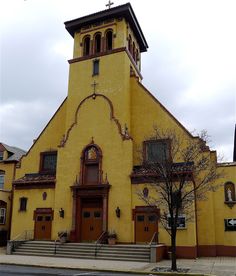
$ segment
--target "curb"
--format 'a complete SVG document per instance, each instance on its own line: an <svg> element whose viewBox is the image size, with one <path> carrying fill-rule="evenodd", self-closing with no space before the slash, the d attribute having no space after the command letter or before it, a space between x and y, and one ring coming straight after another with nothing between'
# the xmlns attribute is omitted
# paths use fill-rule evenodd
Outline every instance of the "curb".
<svg viewBox="0 0 236 276"><path fill-rule="evenodd" d="M40 265L32 264L24 264L14 263L0 262L0 265L9 265L24 266L31 267L50 268L62 269L79 270L83 270L94 271L105 272L122 273L131 274L150 275L167 275L186 276L215 276L212 274L192 273L188 273L168 272L161 272L143 271L129 270L109 269L89 268L79 268L63 266L50 265L46 265L38 264Z"/></svg>

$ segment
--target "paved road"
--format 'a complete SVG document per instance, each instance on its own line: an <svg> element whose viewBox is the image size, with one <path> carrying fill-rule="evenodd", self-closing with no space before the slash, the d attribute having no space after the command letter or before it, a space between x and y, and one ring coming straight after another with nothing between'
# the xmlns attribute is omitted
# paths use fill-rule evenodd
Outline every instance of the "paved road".
<svg viewBox="0 0 236 276"><path fill-rule="evenodd" d="M52 268L48 268L32 267L26 266L6 265L0 265L0 275L3 276L14 276L18 275L31 276L53 276L57 275L64 276L107 276L111 275L118 276L125 276L129 275L134 276L140 276L140 274L134 274L105 272L93 271L80 270L76 270ZM146 274L149 275L151 274Z"/></svg>

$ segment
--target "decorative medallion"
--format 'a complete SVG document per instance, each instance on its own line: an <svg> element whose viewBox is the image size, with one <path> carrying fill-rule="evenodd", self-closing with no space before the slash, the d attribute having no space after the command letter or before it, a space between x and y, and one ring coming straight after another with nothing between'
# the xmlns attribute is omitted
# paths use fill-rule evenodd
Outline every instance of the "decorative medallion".
<svg viewBox="0 0 236 276"><path fill-rule="evenodd" d="M47 193L45 192L43 192L42 196L43 200L46 200L47 196Z"/></svg>
<svg viewBox="0 0 236 276"><path fill-rule="evenodd" d="M147 187L146 186L143 190L143 194L144 198L147 198L149 193L149 191Z"/></svg>

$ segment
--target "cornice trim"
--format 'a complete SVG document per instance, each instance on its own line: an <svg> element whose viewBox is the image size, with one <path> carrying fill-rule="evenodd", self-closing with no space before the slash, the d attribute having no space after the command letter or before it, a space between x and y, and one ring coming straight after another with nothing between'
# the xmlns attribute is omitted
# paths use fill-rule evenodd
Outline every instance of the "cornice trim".
<svg viewBox="0 0 236 276"><path fill-rule="evenodd" d="M124 140L133 140L133 139L128 133L124 133L123 134L121 125L118 119L115 117L113 104L109 98L102 94L99 94L93 93L82 100L78 106L75 113L74 121L68 129L66 133L63 137L59 146L60 147L64 147L69 137L71 131L78 122L78 117L79 111L81 107L87 100L91 99L95 100L97 98L95 97L100 97L104 99L108 104L110 108L110 120L114 121L118 129L118 131L123 141Z"/></svg>

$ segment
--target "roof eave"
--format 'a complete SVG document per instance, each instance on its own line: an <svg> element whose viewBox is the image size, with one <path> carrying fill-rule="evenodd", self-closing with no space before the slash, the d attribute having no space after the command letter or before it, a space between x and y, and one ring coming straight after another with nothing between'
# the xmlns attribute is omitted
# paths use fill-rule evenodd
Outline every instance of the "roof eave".
<svg viewBox="0 0 236 276"><path fill-rule="evenodd" d="M112 18L123 17L129 22L133 29L138 41L140 45L140 51L143 52L147 51L148 45L140 27L140 26L130 3L128 3L123 5L109 9L96 13L79 18L69 21L64 22L65 26L65 27L72 37L74 37L74 33L80 29L83 26L95 23L95 22L105 20Z"/></svg>

